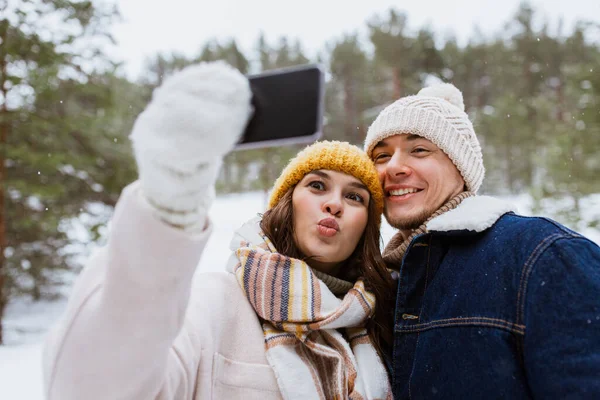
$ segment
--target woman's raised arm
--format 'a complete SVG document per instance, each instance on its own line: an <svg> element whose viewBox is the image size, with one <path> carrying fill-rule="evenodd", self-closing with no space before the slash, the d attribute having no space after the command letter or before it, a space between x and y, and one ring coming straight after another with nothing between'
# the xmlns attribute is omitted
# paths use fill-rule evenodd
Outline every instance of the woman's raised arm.
<svg viewBox="0 0 600 400"><path fill-rule="evenodd" d="M47 338L44 356L45 391L48 400L91 399L190 399L193 393L201 345L183 327L194 272L212 229L206 214L214 196L214 185L223 156L233 147L245 127L251 112L251 93L248 80L237 71L222 62L198 64L184 69L165 81L153 94L151 102L135 123L131 136L140 179L123 190L112 219L107 244L92 256L75 284L65 315Z"/></svg>

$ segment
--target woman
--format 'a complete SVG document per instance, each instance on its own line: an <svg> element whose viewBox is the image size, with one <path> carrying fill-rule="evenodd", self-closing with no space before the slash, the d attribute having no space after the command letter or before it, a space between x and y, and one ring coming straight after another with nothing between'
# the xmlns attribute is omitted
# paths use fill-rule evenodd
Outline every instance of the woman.
<svg viewBox="0 0 600 400"><path fill-rule="evenodd" d="M230 245L233 253L224 273L204 273L191 280L212 227L206 216L221 158L236 142L250 115L250 91L246 78L220 62L187 68L165 82L133 126L132 139L141 179L124 190L113 216L108 245L95 254L75 284L66 315L47 340L44 366L47 399L223 399L392 398L380 350L391 341L391 315L384 305L393 294L392 283L379 254L379 229L383 200L374 165L360 149L347 143L323 142L307 147L290 162L274 185L267 210L261 218L250 221L237 231Z"/></svg>

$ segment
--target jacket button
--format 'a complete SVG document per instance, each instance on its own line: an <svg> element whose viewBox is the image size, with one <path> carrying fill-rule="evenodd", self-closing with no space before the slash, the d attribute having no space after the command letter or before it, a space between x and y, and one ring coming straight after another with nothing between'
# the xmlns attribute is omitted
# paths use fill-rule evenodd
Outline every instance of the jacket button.
<svg viewBox="0 0 600 400"><path fill-rule="evenodd" d="M402 319L407 320L415 320L419 318L418 316L410 314L405 313L403 314L402 315Z"/></svg>

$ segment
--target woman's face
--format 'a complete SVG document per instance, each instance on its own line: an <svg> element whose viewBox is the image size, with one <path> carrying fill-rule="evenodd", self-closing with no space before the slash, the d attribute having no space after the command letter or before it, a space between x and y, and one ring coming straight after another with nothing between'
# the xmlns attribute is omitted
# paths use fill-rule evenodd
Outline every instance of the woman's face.
<svg viewBox="0 0 600 400"><path fill-rule="evenodd" d="M294 231L294 238L297 246L304 255L312 258L307 261L312 267L323 272L336 275L339 267L354 251L367 225L370 196L368 189L360 180L344 173L328 170L316 170L306 175L295 187L292 196Z"/></svg>

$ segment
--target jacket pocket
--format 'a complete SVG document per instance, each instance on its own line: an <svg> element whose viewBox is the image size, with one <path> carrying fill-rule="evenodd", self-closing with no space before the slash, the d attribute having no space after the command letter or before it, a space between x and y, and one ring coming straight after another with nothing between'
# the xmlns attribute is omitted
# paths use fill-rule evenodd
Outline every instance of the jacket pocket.
<svg viewBox="0 0 600 400"><path fill-rule="evenodd" d="M215 353L213 359L213 399L239 399L260 400L281 399L281 397L275 376L271 367L266 364L247 363L229 359L218 353Z"/></svg>

